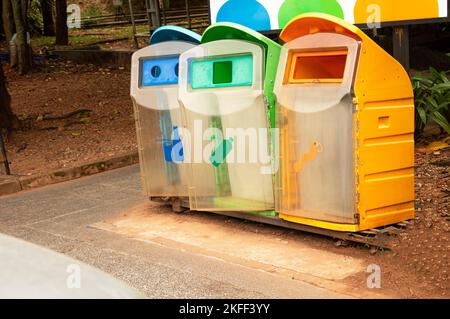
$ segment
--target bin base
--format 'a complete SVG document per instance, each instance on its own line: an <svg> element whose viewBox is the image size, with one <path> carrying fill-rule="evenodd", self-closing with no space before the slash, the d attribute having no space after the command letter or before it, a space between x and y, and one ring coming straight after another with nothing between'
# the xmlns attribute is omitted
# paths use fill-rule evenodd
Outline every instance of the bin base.
<svg viewBox="0 0 450 319"><path fill-rule="evenodd" d="M321 235L348 242L352 242L366 245L370 247L376 247L389 250L393 248L389 244L391 236L396 236L410 226L414 225L414 220L405 221L379 228L361 231L358 231L358 225L341 225L332 223L328 223L327 227L332 229L322 228L326 225L320 224L320 227L318 227L317 221L311 220L298 221L294 222L279 218L275 212L265 212L269 214L247 212L229 211L208 211L209 213L257 222L290 229ZM189 198L172 198L168 201L165 199L155 198L151 198L151 201L168 203L177 202L187 211L189 208Z"/></svg>
<svg viewBox="0 0 450 319"><path fill-rule="evenodd" d="M260 201L250 200L248 199L230 196L212 196L210 197L205 197L201 198L199 207L192 208L194 209L192 210L209 212L214 211L243 211L255 214L268 215L275 216L277 215L274 209L274 204L270 204L266 202ZM188 201L183 204L186 207L191 207Z"/></svg>
<svg viewBox="0 0 450 319"><path fill-rule="evenodd" d="M248 220L281 227L296 230L312 233L345 241L350 242L367 245L370 247L376 247L390 250L392 248L389 244L391 236L396 236L409 226L413 225L413 221L406 221L402 222L382 228L356 232L333 230L287 221L275 216L267 216L252 214L241 212L211 212L211 213L242 219ZM348 225L351 226L357 227L357 225Z"/></svg>

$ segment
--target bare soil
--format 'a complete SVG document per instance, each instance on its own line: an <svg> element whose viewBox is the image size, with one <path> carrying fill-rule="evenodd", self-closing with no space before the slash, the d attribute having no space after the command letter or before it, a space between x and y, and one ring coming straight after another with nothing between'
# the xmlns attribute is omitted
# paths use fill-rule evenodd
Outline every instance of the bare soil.
<svg viewBox="0 0 450 319"><path fill-rule="evenodd" d="M378 250L358 244L336 245L340 242L327 237L201 212L173 213L171 208L153 203L148 203L126 212L119 217L96 224L95 227L118 233L125 236L152 242L178 249L188 250L252 267L280 274L361 297L432 298L450 298L449 276L450 268L450 204L449 188L450 184L450 148L426 153L419 151L433 140L441 140L445 137L441 136L418 143L416 155L416 218L413 225L402 231L399 235L390 237L388 244L394 250ZM372 264L381 268L381 289L367 289L368 269Z"/></svg>
<svg viewBox="0 0 450 319"><path fill-rule="evenodd" d="M427 154L416 151L416 217L414 224L396 236L391 236L389 244L394 250L375 250L365 246L356 244L342 245L330 238L258 223L201 212L174 213L169 207L149 202L110 220L106 220L92 226L140 240L153 242L173 248L187 250L289 277L363 298L450 298L449 272L450 268L450 226L449 203L450 147ZM368 289L367 282L369 274L368 269L372 264L381 268L381 289ZM419 143L418 150L425 146Z"/></svg>
<svg viewBox="0 0 450 319"><path fill-rule="evenodd" d="M131 50L135 50L135 43L133 39L122 39L120 40L115 40L104 42L97 44L99 46L103 49L110 49L108 50L118 49L122 50L126 49ZM139 49L141 49L148 45L148 37L139 37L137 38Z"/></svg>
<svg viewBox="0 0 450 319"><path fill-rule="evenodd" d="M12 100L12 108L21 121L22 128L14 132L7 142L8 152L12 173L20 175L30 175L55 169L73 167L98 160L102 160L136 151L137 145L135 134L132 104L129 94L130 73L122 69L104 69L91 65L79 65L69 62L44 62L38 69L26 76L19 76L5 64L4 68Z"/></svg>

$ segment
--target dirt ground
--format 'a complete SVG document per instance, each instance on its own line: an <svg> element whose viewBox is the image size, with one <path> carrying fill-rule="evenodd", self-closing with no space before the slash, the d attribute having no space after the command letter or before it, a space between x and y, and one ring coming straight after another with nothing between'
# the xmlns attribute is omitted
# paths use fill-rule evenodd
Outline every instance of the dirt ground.
<svg viewBox="0 0 450 319"><path fill-rule="evenodd" d="M426 154L422 152L423 145L419 143L416 154L416 219L413 225L404 230L398 236L391 236L388 243L392 250L374 250L360 244L337 245L338 241L325 237L298 231L202 212L188 212L180 214L172 212L171 208L150 202L125 212L120 216L91 226L106 230L139 240L152 242L176 249L187 250L285 276L365 298L446 298L450 297L449 273L450 269L450 227L449 202L450 148L443 149ZM381 269L381 289L367 289L368 265L378 265Z"/></svg>
<svg viewBox="0 0 450 319"><path fill-rule="evenodd" d="M24 127L12 134L7 142L9 159L12 163L11 168L14 174L29 175L55 169L72 167L93 161L101 160L135 151L137 147L135 134L132 104L129 95L129 71L117 68L113 69L100 68L92 65L78 65L68 62L53 62L42 63L37 70L26 76L17 76L6 64L4 68L12 98L12 108L22 121ZM418 143L416 155L416 206L417 218L414 225L400 236L391 238L396 251L371 254L367 248L357 246L343 247L334 247L333 241L321 240L317 243L327 249L351 256L364 258L366 262L380 265L382 269L384 286L395 291L402 297L450 297L449 273L450 269L450 148L427 153L418 151L433 140L429 139ZM367 280L367 273L361 273L346 279L349 283L360 286ZM433 138L443 140L445 136Z"/></svg>
<svg viewBox="0 0 450 319"><path fill-rule="evenodd" d="M113 156L129 153L137 150L132 104L129 93L130 72L122 69L104 69L91 65L79 65L69 62L56 62L52 61L40 65L37 70L26 76L19 76L5 64L4 68L12 100L12 109L22 121L23 128L13 133L7 142L8 152L12 173L20 175L29 175L60 168L76 167L84 163L111 158Z"/></svg>
<svg viewBox="0 0 450 319"><path fill-rule="evenodd" d="M385 297L408 298L450 298L449 276L450 266L450 198L449 194L450 180L450 147L427 154L419 151L425 146L419 143L416 154L416 218L413 225L402 231L399 235L390 237L388 244L393 250L374 250L360 244L337 245L338 241L322 236L207 213L191 212L180 214L173 213L170 208L152 202L123 213L121 217L99 223L92 226L140 240L154 242L165 246L192 251L267 271L274 272L321 286L351 292L356 296L373 298L373 293L378 293ZM381 269L381 289L367 290L368 265L378 265ZM245 241L245 247L240 246Z"/></svg>
<svg viewBox="0 0 450 319"><path fill-rule="evenodd" d="M392 237L392 245L395 251L379 252L373 255L367 254L367 261L381 266L383 287L395 290L403 298L446 298L450 297L450 202L450 149L446 148L429 154L416 151L415 168L416 216L414 225L398 236ZM355 284L367 280L367 274L362 274L351 279ZM347 247L342 249L351 256L355 252L355 247ZM425 146L419 142L415 150L421 149ZM430 143L430 139L421 143Z"/></svg>
<svg viewBox="0 0 450 319"><path fill-rule="evenodd" d="M123 40L117 40L105 42L98 44L102 49L118 49L122 50L124 49L133 50L135 49L135 45L134 40L130 39L125 39ZM138 42L139 49L143 48L148 45L148 38L140 37L137 38Z"/></svg>

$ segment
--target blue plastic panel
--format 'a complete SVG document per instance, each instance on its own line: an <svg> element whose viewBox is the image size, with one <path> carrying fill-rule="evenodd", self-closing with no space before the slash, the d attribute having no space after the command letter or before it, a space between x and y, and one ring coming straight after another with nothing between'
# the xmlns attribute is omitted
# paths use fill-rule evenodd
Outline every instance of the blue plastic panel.
<svg viewBox="0 0 450 319"><path fill-rule="evenodd" d="M172 136L168 138L163 135L162 141L164 156L165 161L169 163L182 163L184 160L184 150L182 141L179 134L179 130L177 126L175 126L171 129L174 131L168 133L173 134L173 139ZM164 134L168 132L163 132Z"/></svg>
<svg viewBox="0 0 450 319"><path fill-rule="evenodd" d="M177 56L175 57L170 57L155 59L145 59L141 60L141 82L141 86L145 87L152 86L169 85L178 84L178 79L179 57Z"/></svg>
<svg viewBox="0 0 450 319"><path fill-rule="evenodd" d="M162 26L153 32L148 44L152 45L163 42L172 41L183 41L188 42L195 43L199 44L201 40L201 36L196 33L184 28L176 26Z"/></svg>

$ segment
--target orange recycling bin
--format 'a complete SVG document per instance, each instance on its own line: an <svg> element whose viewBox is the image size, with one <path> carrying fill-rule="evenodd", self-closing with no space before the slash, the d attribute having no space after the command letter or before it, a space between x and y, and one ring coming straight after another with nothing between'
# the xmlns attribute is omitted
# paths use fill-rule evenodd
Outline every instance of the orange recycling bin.
<svg viewBox="0 0 450 319"><path fill-rule="evenodd" d="M274 90L277 102L277 125L280 131L280 166L276 180L276 210L281 218L288 221L334 230L355 232L391 224L414 218L414 98L409 76L400 64L358 28L338 18L324 14L304 14L294 19L283 30L280 37L284 41Z"/></svg>

